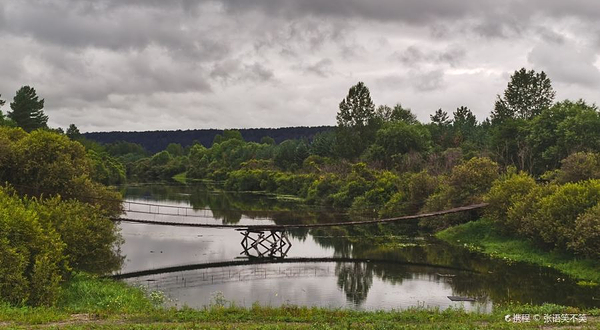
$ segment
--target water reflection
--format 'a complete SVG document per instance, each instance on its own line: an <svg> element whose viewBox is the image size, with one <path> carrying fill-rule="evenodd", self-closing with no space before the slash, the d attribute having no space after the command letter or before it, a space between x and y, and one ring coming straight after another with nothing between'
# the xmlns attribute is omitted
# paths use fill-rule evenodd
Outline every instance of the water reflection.
<svg viewBox="0 0 600 330"><path fill-rule="evenodd" d="M320 262L302 264L221 264L236 261L240 256L240 233L229 229L164 227L121 223L124 239L123 252L127 257L121 272L125 273L142 270L187 265L201 265L166 273L143 276L128 280L166 291L175 300L174 304L200 307L210 303L210 293L221 290L226 298L246 307L257 301L263 304L279 305L285 303L363 309L386 309L425 305L445 308L462 304L467 308L489 310L492 302L511 301L539 304L547 302L566 305L591 307L600 305L593 297L600 297L600 288L582 288L573 281L550 269L522 264L512 264L499 260L490 260L481 255L459 247L450 246L419 232L415 222L395 224L304 229L295 229L288 232L292 246L287 257L305 262L307 257ZM204 187L154 185L125 188L126 198L130 200L145 200L163 204L191 206L199 213L207 214L207 219L168 217L169 221L207 221L215 223L263 224L282 224L336 222L348 220L344 215L333 212L323 212L286 200L282 201L272 196L209 191ZM458 304L450 301L447 296L477 297L477 302ZM227 280L216 280L217 271L220 277L230 276ZM168 220L155 215L155 220Z"/></svg>
<svg viewBox="0 0 600 330"><path fill-rule="evenodd" d="M337 278L337 286L345 292L347 300L352 302L357 305L361 305L366 300L368 292L373 283L373 271L372 266L368 263L358 263L337 263L336 266L335 271Z"/></svg>

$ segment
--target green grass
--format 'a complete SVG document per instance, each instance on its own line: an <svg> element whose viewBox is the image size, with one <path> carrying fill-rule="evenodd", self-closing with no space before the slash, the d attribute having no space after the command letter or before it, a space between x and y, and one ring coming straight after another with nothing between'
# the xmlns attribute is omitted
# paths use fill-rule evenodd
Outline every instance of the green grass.
<svg viewBox="0 0 600 330"><path fill-rule="evenodd" d="M472 249L480 251L494 258L501 258L507 260L523 262L554 268L572 277L590 282L583 282L588 286L596 283L600 283L600 261L596 260L577 258L572 255L563 252L555 251L545 251L537 247L532 243L526 239L502 235L495 230L491 220L483 218L479 220L452 227L437 233L437 237L452 244L465 246Z"/></svg>
<svg viewBox="0 0 600 330"><path fill-rule="evenodd" d="M103 313L107 314L114 313L127 313L145 311L153 309L154 305L149 298L150 294L146 293L143 289L130 286L122 282L103 278L99 278L85 274L76 274L65 286L61 298L58 304L61 308L75 313L84 312ZM163 301L157 301L158 304Z"/></svg>
<svg viewBox="0 0 600 330"><path fill-rule="evenodd" d="M219 302L201 309L184 308L179 310L159 307L151 297L157 297L139 288L128 286L121 282L84 275L77 275L65 286L60 303L55 307L15 307L0 303L0 328L30 329L36 328L87 329L162 329L168 328L181 329L227 328L244 329L304 329L308 328L325 329L351 328L356 329L380 329L395 328L418 329L472 329L476 328L511 329L516 326L504 321L505 314L526 313L533 314L584 313L588 315L588 322L583 328L598 328L600 324L600 309L580 310L576 308L548 304L539 306L525 305L496 305L492 313L486 314L455 309L440 310L436 309L416 308L400 311L359 311L296 306L266 307L256 304L249 308L230 306L225 307ZM542 323L530 323L525 328L539 328Z"/></svg>
<svg viewBox="0 0 600 330"><path fill-rule="evenodd" d="M181 172L183 173L176 174L176 175L172 177L172 179L180 183L185 184L187 183L187 172Z"/></svg>

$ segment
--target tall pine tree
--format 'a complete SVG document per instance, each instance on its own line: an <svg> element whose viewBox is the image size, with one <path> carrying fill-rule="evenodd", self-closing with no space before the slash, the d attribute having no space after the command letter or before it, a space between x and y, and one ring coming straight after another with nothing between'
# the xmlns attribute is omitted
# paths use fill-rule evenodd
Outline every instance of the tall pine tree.
<svg viewBox="0 0 600 330"><path fill-rule="evenodd" d="M22 86L17 92L13 100L10 104L10 106L13 111L8 113L8 117L14 121L18 126L29 132L36 129L47 127L47 123L48 117L44 114L42 110L44 106L44 99L40 100L36 93L35 89L29 86Z"/></svg>

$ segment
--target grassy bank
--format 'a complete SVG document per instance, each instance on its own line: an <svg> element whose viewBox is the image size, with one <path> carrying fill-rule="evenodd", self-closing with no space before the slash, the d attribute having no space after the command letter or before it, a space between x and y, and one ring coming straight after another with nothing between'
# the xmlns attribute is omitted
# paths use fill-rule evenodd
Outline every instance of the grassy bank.
<svg viewBox="0 0 600 330"><path fill-rule="evenodd" d="M172 177L172 179L179 183L186 184L187 182L187 172L182 172Z"/></svg>
<svg viewBox="0 0 600 330"><path fill-rule="evenodd" d="M567 253L554 251L548 252L537 247L526 239L501 235L498 231L494 229L492 222L486 218L449 228L436 234L437 237L452 244L463 245L482 252L493 257L551 267L575 278L583 280L581 285L594 285L600 282L600 261L588 259L579 258Z"/></svg>
<svg viewBox="0 0 600 330"><path fill-rule="evenodd" d="M259 328L290 329L316 328L320 329L339 328L378 328L444 329L492 328L496 329L513 328L517 325L505 322L504 316L508 314L526 314L587 313L587 323L583 324L584 328L598 328L600 324L600 310L580 310L575 308L553 305L534 306L524 305L512 305L496 306L492 314L483 314L454 309L442 311L431 309L417 308L401 311L374 311L370 312L289 306L285 306L277 308L254 305L250 308L226 306L219 302L201 309L193 309L185 308L180 310L157 307L161 300L161 294L144 292L142 289L131 287L119 282L79 275L65 286L62 298L58 306L53 308L12 307L0 304L0 327L20 329L44 328L79 329L118 329L217 328L255 329ZM524 327L538 328L543 322L531 322ZM563 328L569 328L569 324L562 324Z"/></svg>

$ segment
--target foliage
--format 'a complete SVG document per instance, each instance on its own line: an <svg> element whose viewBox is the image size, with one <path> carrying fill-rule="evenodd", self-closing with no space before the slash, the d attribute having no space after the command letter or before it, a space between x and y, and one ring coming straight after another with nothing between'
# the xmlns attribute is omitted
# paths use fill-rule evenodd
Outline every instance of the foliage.
<svg viewBox="0 0 600 330"><path fill-rule="evenodd" d="M548 109L542 111L540 115L532 120L530 132L527 141L532 151L533 165L533 172L538 174L558 167L560 160L575 152L582 151L600 151L600 138L597 133L600 129L600 115L595 106L590 106L581 100L577 102L566 101L560 102Z"/></svg>
<svg viewBox="0 0 600 330"><path fill-rule="evenodd" d="M372 161L381 161L386 168L390 168L395 161L399 160L402 155L412 152L420 152L427 151L430 146L430 138L429 131L421 125L410 125L402 121L398 121L385 124L381 129L377 131L375 142L367 151L366 158Z"/></svg>
<svg viewBox="0 0 600 330"><path fill-rule="evenodd" d="M126 170L122 163L105 152L99 153L93 150L88 150L87 155L91 162L93 170L92 171L92 178L96 181L106 185L114 185L126 183Z"/></svg>
<svg viewBox="0 0 600 330"><path fill-rule="evenodd" d="M474 139L477 131L477 121L475 116L470 109L464 106L460 106L453 114L453 120L452 124L454 132L453 132L455 143L461 144L464 141L469 141Z"/></svg>
<svg viewBox="0 0 600 330"><path fill-rule="evenodd" d="M275 144L275 140L272 138L268 136L265 136L261 138L260 143L263 144L273 145Z"/></svg>
<svg viewBox="0 0 600 330"><path fill-rule="evenodd" d="M512 223L512 217L508 218L508 211L511 206L524 199L530 191L536 187L535 180L524 172L518 173L513 169L494 182L489 192L485 197L485 201L490 204L485 210L491 219L497 221L501 228L508 230L517 230L522 225L519 221Z"/></svg>
<svg viewBox="0 0 600 330"><path fill-rule="evenodd" d="M23 86L18 91L10 105L12 111L8 112L8 118L12 119L18 126L29 132L39 128L45 128L48 121L48 116L46 116L42 110L44 107L44 99L40 100L36 93L34 88L27 86Z"/></svg>
<svg viewBox="0 0 600 330"><path fill-rule="evenodd" d="M50 305L55 302L60 291L60 282L69 269L63 255L65 244L61 242L59 234L52 228L40 222L38 214L33 210L29 208L10 190L0 188L0 250L2 257L0 261L0 299L13 304Z"/></svg>
<svg viewBox="0 0 600 330"><path fill-rule="evenodd" d="M597 204L586 211L579 214L575 222L574 234L568 243L568 246L571 250L576 251L582 254L596 259L600 259L600 201Z"/></svg>
<svg viewBox="0 0 600 330"><path fill-rule="evenodd" d="M498 164L492 161L488 158L478 158L476 157L464 163L453 168L448 180L448 185L450 186L449 199L452 206L467 205L481 200L482 195L488 191L492 185L492 183L499 175L499 169Z"/></svg>
<svg viewBox="0 0 600 330"><path fill-rule="evenodd" d="M578 152L570 155L561 161L561 167L556 176L556 181L559 183L576 182L591 179L600 179L600 154L587 152Z"/></svg>
<svg viewBox="0 0 600 330"><path fill-rule="evenodd" d="M6 117L0 109L0 127L4 126L11 127L15 127L17 126L15 122L12 120ZM2 101L1 99L0 101Z"/></svg>
<svg viewBox="0 0 600 330"><path fill-rule="evenodd" d="M370 96L369 90L363 82L359 82L351 87L346 97L339 105L339 110L336 117L338 126L337 135L339 148L338 153L347 158L353 158L359 156L368 146L373 141L377 125L375 106Z"/></svg>
<svg viewBox="0 0 600 330"><path fill-rule="evenodd" d="M531 216L533 228L536 229L540 239L549 246L556 247L563 249L567 248L568 243L576 239L579 234L576 230L576 221L578 216L593 206L600 202L600 180L591 180L578 183L569 183L559 187L554 193L545 196L540 199L536 209ZM590 235L597 235L600 231L600 227L599 230L593 231ZM575 250L575 252L584 252Z"/></svg>
<svg viewBox="0 0 600 330"><path fill-rule="evenodd" d="M166 151L173 157L176 157L183 156L185 152L184 153L184 148L179 144L174 143L170 143L165 150Z"/></svg>
<svg viewBox="0 0 600 330"><path fill-rule="evenodd" d="M540 248L531 242L518 237L514 235L506 235L498 231L493 220L489 218L485 217L479 220L459 225L437 233L435 236L455 245L465 246L466 244L477 247L477 250L482 252L490 256L507 260L525 262L546 267L551 267L559 270L575 278L600 282L600 272L597 271L600 267L600 262L596 259L587 259L575 258L571 255L560 251L546 251Z"/></svg>
<svg viewBox="0 0 600 330"><path fill-rule="evenodd" d="M594 207L600 203L600 180L589 180L561 185L551 184L537 185L531 177L524 173L511 173L496 181L485 199L490 203L487 213L500 229L505 232L527 237L539 243L548 248L555 248L589 256L597 256L593 247L597 242L600 230L594 217L597 211Z"/></svg>
<svg viewBox="0 0 600 330"><path fill-rule="evenodd" d="M549 108L553 101L555 93L551 85L551 82L544 72L537 73L533 70L527 71L524 67L519 70L514 72L502 97L498 95L494 110L492 113L492 120L500 122L511 118L530 119L540 114L544 109Z"/></svg>
<svg viewBox="0 0 600 330"><path fill-rule="evenodd" d="M101 209L109 215L116 216L121 214L120 195L92 180L93 174L92 161L81 144L70 140L66 136L43 130L37 130L28 134L21 129L0 127L0 150L4 151L0 158L0 181L12 184L18 192L32 196L52 196L58 194L96 205L102 205Z"/></svg>
<svg viewBox="0 0 600 330"><path fill-rule="evenodd" d="M58 197L37 201L30 201L29 208L38 214L39 222L47 228L52 228L59 234L61 241L65 243L64 253L69 266L74 269L97 274L102 274L119 269L122 261L117 249L120 245L121 240L115 223L106 217L97 207L74 200L63 200Z"/></svg>
<svg viewBox="0 0 600 330"><path fill-rule="evenodd" d="M397 104L392 108L386 105L379 106L376 110L376 118L383 123L388 122L398 121L402 121L408 124L417 124L418 122L416 115L412 113L410 109L402 107L402 104Z"/></svg>
<svg viewBox="0 0 600 330"><path fill-rule="evenodd" d="M68 137L73 140L75 140L81 137L81 134L79 130L75 125L76 124L70 124L66 132L67 137Z"/></svg>

